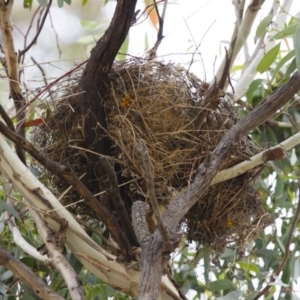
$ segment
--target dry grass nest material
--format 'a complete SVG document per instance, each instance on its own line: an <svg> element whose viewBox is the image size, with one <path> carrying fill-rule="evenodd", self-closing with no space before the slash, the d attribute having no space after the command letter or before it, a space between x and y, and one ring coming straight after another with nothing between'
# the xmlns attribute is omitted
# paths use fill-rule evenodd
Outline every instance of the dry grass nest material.
<svg viewBox="0 0 300 300"><path fill-rule="evenodd" d="M201 103L208 86L193 75L174 65L140 60L132 60L115 64L110 74L110 84L106 99L101 100L106 104L106 110L108 126L107 133L113 143L112 153L118 166L120 182L125 203L131 203L137 200L148 201L141 158L135 147L141 138L145 141L150 155L157 200L164 206L184 187L193 180L197 167L216 146L224 134L237 120L236 110L221 96L217 110L208 112L205 123L198 129L195 125L197 117L203 110ZM241 245L258 234L270 221L262 206L259 194L248 173L228 181L211 186L207 193L196 203L183 220L186 230L186 236L189 241L197 241L201 244L208 245L219 251L232 242ZM82 120L68 86L64 92L69 96L54 105L46 104L52 109L45 123L35 130L34 138L40 149L51 158L62 163L69 163L78 175L86 174L85 152L77 148L83 146ZM257 153L259 150L249 138L240 142L239 147L223 165L222 169L232 166ZM62 193L68 186L60 180L53 179L55 191ZM69 204L79 200L78 194L71 191L65 198ZM75 206L74 211L82 214L82 206Z"/></svg>

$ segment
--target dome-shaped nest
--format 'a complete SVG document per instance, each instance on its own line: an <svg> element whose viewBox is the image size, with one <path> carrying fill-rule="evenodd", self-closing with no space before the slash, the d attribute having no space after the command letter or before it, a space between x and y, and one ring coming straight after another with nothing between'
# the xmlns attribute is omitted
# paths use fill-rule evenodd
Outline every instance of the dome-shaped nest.
<svg viewBox="0 0 300 300"><path fill-rule="evenodd" d="M105 104L107 120L107 134L113 143L112 152L124 202L130 212L132 202L139 200L148 201L147 191L141 159L135 145L143 138L150 153L156 196L161 205L166 206L176 194L193 180L197 167L216 146L225 133L238 119L236 110L221 96L217 109L211 111L203 107L203 99L209 85L202 82L192 74L172 64L139 60L131 60L125 62L115 63L111 72L107 96L100 100ZM219 251L232 241L242 245L270 223L270 219L265 213L261 203L259 194L248 173L233 179L211 186L205 195L196 203L183 220L188 241L197 241L201 244L210 246ZM34 130L33 138L37 146L53 160L70 164L78 175L83 177L87 170L86 155L83 147L84 141L82 128L83 120L69 87L65 89L65 98L54 105L47 103L47 110L52 109L45 122ZM255 154L260 150L250 139L246 138L240 142L238 150L223 164L222 169L232 166ZM60 180L53 178L53 190L62 194L69 186ZM64 197L64 203L69 204L79 200L79 196L71 189ZM73 210L79 214L88 211L83 204L74 206ZM199 114L207 112L203 121L199 127Z"/></svg>

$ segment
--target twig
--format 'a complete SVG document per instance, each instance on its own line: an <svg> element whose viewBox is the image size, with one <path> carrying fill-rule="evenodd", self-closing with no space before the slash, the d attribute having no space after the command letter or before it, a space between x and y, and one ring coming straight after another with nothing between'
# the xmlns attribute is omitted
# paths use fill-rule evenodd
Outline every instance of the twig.
<svg viewBox="0 0 300 300"><path fill-rule="evenodd" d="M154 181L152 173L150 157L145 141L141 139L135 147L139 154L141 158L142 165L143 167L145 180L147 185L148 192L151 205L158 228L162 236L163 241L165 250L167 253L171 253L173 250L169 235L168 234L161 218L159 207L156 196L155 191L154 185Z"/></svg>
<svg viewBox="0 0 300 300"><path fill-rule="evenodd" d="M12 271L12 272L20 277L22 281L26 282L32 289L36 295L42 299L55 300L63 300L63 298L56 293L38 276L25 265L16 259L7 252L0 247L0 265Z"/></svg>
<svg viewBox="0 0 300 300"><path fill-rule="evenodd" d="M123 201L120 194L116 174L113 168L113 167L106 157L102 156L99 157L99 158L101 166L102 166L107 175L109 183L109 187L106 191L112 199L115 207L117 211L118 217L120 220L122 224L125 234L131 242L132 247L133 246L138 246L138 244L130 219Z"/></svg>
<svg viewBox="0 0 300 300"><path fill-rule="evenodd" d="M24 112L27 107L32 104L35 100L39 99L42 94L43 94L53 86L59 82L59 81L68 76L85 64L88 60L85 60L61 76L59 77L41 90L40 91L40 92L35 95L34 98L27 102L27 104L23 106L20 110L16 112L16 114L12 119L16 118L17 117Z"/></svg>
<svg viewBox="0 0 300 300"><path fill-rule="evenodd" d="M35 221L38 231L42 238L45 244L49 259L52 266L59 271L65 282L70 294L71 299L78 300L85 300L84 294L77 275L65 256L65 246L66 232L68 223L65 219L61 219L60 228L58 232L52 232L40 215L35 209L29 208L30 211Z"/></svg>
<svg viewBox="0 0 300 300"><path fill-rule="evenodd" d="M18 56L18 62L20 62L25 53L35 44L41 32L44 25L50 9L51 3L52 5L52 0L49 0L49 2L46 8L46 10L40 24L36 33L32 40L24 49L19 51ZM29 33L28 31L25 37L25 42L26 40L28 32Z"/></svg>
<svg viewBox="0 0 300 300"><path fill-rule="evenodd" d="M159 25L157 36L157 39L154 46L150 50L148 55L148 59L152 59L156 58L157 54L157 50L163 38L164 38L163 33L164 22L166 11L167 4L167 0L164 1L164 5L162 15L160 15L157 4L157 2L158 1L154 0L154 6L156 14L157 14Z"/></svg>
<svg viewBox="0 0 300 300"><path fill-rule="evenodd" d="M31 58L31 59L33 62L37 67L40 71L42 75L43 80L45 84L45 86L48 86L48 83L45 72L44 70L36 60L32 57ZM51 89L49 89L48 92L51 99L51 100L55 100L53 98Z"/></svg>
<svg viewBox="0 0 300 300"><path fill-rule="evenodd" d="M273 275L270 281L265 288L260 291L259 294L257 294L253 300L258 300L268 292L271 287L270 283L274 282L276 281L276 277L279 276L285 265L289 257L290 253L290 245L292 241L294 231L298 222L300 213L300 181L298 181L298 201L297 208L295 212L293 220L290 228L285 247L285 250L284 255L279 266L276 271L271 275Z"/></svg>

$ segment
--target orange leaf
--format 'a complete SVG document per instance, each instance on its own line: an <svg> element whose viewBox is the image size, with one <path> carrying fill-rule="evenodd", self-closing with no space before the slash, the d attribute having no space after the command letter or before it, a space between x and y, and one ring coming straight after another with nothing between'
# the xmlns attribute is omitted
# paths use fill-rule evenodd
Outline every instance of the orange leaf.
<svg viewBox="0 0 300 300"><path fill-rule="evenodd" d="M152 23L156 30L158 30L158 25L159 21L153 1L145 0L144 0L146 7L146 11L148 15L151 22Z"/></svg>
<svg viewBox="0 0 300 300"><path fill-rule="evenodd" d="M36 119L23 122L21 126L21 127L25 128L23 127L30 127L37 126L43 123L45 121L41 118L37 119Z"/></svg>

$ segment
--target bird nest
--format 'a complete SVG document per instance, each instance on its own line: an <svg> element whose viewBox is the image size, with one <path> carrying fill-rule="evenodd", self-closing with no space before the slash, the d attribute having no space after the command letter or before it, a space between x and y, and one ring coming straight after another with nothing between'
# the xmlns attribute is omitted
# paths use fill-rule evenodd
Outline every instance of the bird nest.
<svg viewBox="0 0 300 300"><path fill-rule="evenodd" d="M148 193L140 155L135 147L143 138L150 155L156 196L161 206L167 206L177 193L192 181L198 166L217 145L225 133L238 119L236 109L229 104L224 97L220 97L217 109L208 112L202 104L208 85L186 71L171 64L138 60L132 60L115 64L110 74L110 80L107 95L101 100L105 105L107 121L107 135L112 142L112 154L114 158L122 197L129 212L133 201L139 200L148 201ZM242 245L257 235L270 221L262 206L259 194L249 172L238 177L212 186L187 214L182 220L188 241L196 241L203 245L208 245L219 251L232 242ZM33 139L38 148L55 161L71 165L75 172L85 180L84 174L88 172L86 153L84 147L83 120L74 95L75 89L70 89L70 82L59 89L65 96L62 100L56 101L54 105L48 101L45 106L49 113L44 123L34 130ZM225 169L238 163L255 154L260 150L249 138L240 141L238 148L223 164L221 169ZM52 177L52 189L58 194L64 193L63 204L73 204L80 200L76 192L60 179ZM92 213L83 203L71 206L76 214ZM203 112L207 112L203 122L198 126L199 115Z"/></svg>

